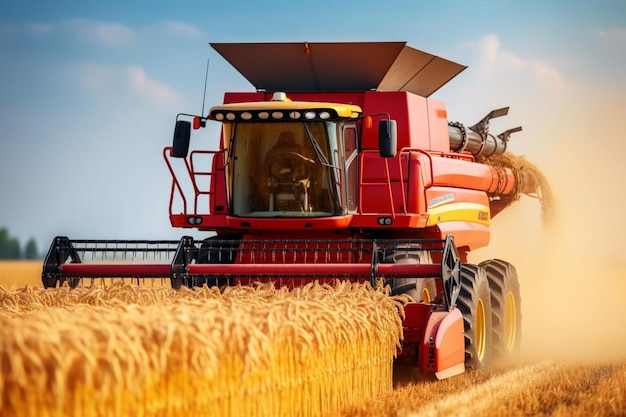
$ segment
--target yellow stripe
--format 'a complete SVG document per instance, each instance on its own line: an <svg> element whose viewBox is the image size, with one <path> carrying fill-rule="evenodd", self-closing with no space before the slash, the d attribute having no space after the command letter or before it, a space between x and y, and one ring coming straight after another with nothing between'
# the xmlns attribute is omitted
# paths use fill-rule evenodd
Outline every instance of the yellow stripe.
<svg viewBox="0 0 626 417"><path fill-rule="evenodd" d="M490 221L490 210L488 206L475 203L458 202L446 204L428 210L429 218L428 225L431 226L439 223L451 221L465 221L477 223L485 225L489 225Z"/></svg>

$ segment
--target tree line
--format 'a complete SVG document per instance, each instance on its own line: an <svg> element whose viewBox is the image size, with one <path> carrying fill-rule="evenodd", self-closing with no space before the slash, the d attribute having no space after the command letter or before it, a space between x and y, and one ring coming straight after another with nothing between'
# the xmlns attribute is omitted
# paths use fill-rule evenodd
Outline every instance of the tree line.
<svg viewBox="0 0 626 417"><path fill-rule="evenodd" d="M4 227L0 229L0 259L37 259L41 258L37 245L36 240L31 237L22 248L19 239L10 235L8 228Z"/></svg>

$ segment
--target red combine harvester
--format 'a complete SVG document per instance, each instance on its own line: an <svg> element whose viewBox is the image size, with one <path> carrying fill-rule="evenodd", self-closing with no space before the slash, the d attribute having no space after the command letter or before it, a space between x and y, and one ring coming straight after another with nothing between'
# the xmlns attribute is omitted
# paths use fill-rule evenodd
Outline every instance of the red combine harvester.
<svg viewBox="0 0 626 417"><path fill-rule="evenodd" d="M45 260L42 277L45 287L86 285L100 278L130 277L134 280L168 278L173 287L245 285L261 281L292 288L316 281L329 283L336 279L389 284L392 295L407 294L415 301L405 305L404 340L397 362L418 366L421 372L444 378L463 372L465 368L486 368L491 359L509 356L519 347L521 321L519 284L514 266L502 260L488 260L477 265L467 264L467 253L490 243L490 219L523 193L536 193L536 179L521 170L483 162L505 151L510 134L522 128L511 129L497 136L489 133L489 120L507 114L508 108L495 110L471 128L448 121L445 103L427 98L466 67L406 46L404 42L369 43L218 43L211 46L257 88L255 92L227 92L222 104L199 116L178 114L172 146L162 152L172 176L169 216L172 226L215 233L202 241L186 236L177 241L116 241L55 239ZM219 150L189 150L190 143L199 144L197 136L209 120L223 124Z"/></svg>

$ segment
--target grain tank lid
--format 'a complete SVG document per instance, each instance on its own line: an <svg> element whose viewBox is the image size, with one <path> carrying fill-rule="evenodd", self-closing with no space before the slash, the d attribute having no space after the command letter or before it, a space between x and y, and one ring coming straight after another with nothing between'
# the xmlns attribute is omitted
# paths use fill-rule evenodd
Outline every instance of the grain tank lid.
<svg viewBox="0 0 626 417"><path fill-rule="evenodd" d="M383 91L407 91L424 97L428 97L467 67L406 46L406 42L372 42L316 43L305 42L303 43L211 43L212 47L232 65L259 91L314 92L326 92L330 91L347 92L376 90Z"/></svg>

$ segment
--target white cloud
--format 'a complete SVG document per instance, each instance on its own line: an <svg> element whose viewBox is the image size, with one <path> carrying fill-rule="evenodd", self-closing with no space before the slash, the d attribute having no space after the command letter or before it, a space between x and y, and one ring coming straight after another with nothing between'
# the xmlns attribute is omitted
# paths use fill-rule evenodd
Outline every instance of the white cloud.
<svg viewBox="0 0 626 417"><path fill-rule="evenodd" d="M164 21L163 25L167 31L173 34L185 36L191 38L204 38L205 34L198 28L192 25L186 23L175 21Z"/></svg>
<svg viewBox="0 0 626 417"><path fill-rule="evenodd" d="M499 38L494 34L489 34L478 41L478 58L476 67L483 78L488 78L502 71L514 71L523 75L524 73L528 74L543 87L558 91L562 90L566 84L563 76L548 60L538 60L526 59L502 48Z"/></svg>
<svg viewBox="0 0 626 417"><path fill-rule="evenodd" d="M96 94L106 100L124 100L123 96L130 93L148 104L168 110L172 109L179 110L184 107L184 97L168 86L147 76L144 69L138 66L118 66L87 63L79 66L74 78L82 90L92 94Z"/></svg>
<svg viewBox="0 0 626 417"><path fill-rule="evenodd" d="M142 67L132 66L126 68L125 71L132 89L142 97L162 107L169 107L182 108L184 100L180 94L166 85L148 77Z"/></svg>
<svg viewBox="0 0 626 417"><path fill-rule="evenodd" d="M136 36L133 30L123 25L116 23L110 23L96 22L85 19L75 19L67 22L69 29L77 36L81 39L100 45L108 47L117 48L125 47L135 42Z"/></svg>

